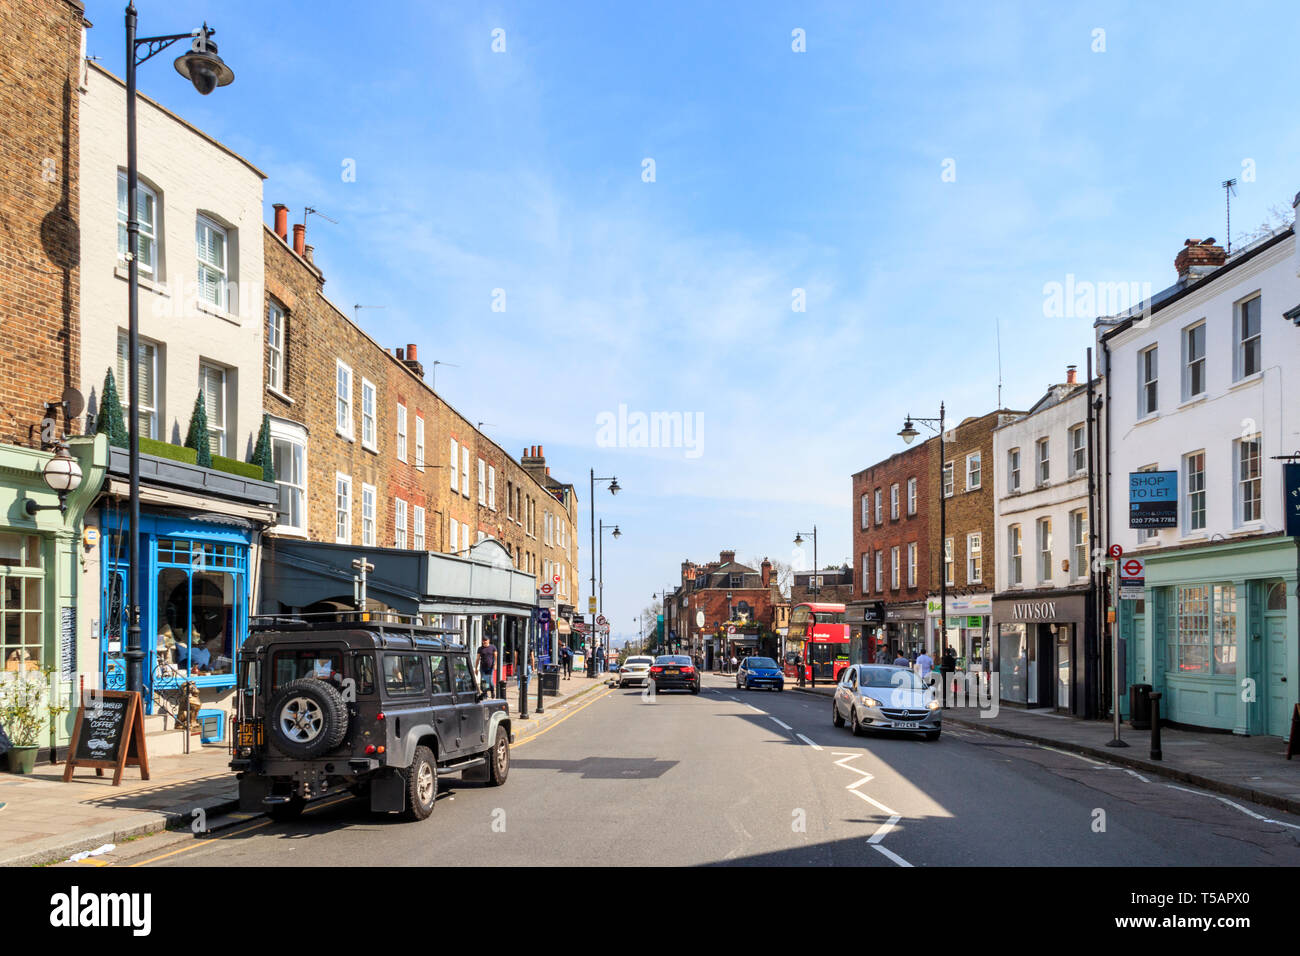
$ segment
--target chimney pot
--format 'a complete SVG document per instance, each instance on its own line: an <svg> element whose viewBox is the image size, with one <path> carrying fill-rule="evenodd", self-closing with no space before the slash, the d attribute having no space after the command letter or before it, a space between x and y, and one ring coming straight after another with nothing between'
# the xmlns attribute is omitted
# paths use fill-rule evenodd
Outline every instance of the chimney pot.
<svg viewBox="0 0 1300 956"><path fill-rule="evenodd" d="M296 253L301 256L304 254L305 233L305 224L294 224L293 229L293 248Z"/></svg>
<svg viewBox="0 0 1300 956"><path fill-rule="evenodd" d="M396 356L398 360L405 360L405 355L404 351L400 346L396 350Z"/></svg>
<svg viewBox="0 0 1300 956"><path fill-rule="evenodd" d="M277 203L273 205L275 215L274 220L274 229L276 234L283 240L288 241L288 209L286 205L281 203Z"/></svg>
<svg viewBox="0 0 1300 956"><path fill-rule="evenodd" d="M1186 282L1198 280L1226 263L1227 254L1224 248L1216 244L1213 238L1202 240L1188 239L1175 258L1175 267L1179 281Z"/></svg>
<svg viewBox="0 0 1300 956"><path fill-rule="evenodd" d="M303 255L307 262L314 266L314 246L310 245L305 245L304 248Z"/></svg>
<svg viewBox="0 0 1300 956"><path fill-rule="evenodd" d="M406 350L408 359L412 361L417 361L417 344L408 344Z"/></svg>
<svg viewBox="0 0 1300 956"><path fill-rule="evenodd" d="M1077 383L1077 366L1072 364L1067 366L1067 384L1073 385Z"/></svg>
<svg viewBox="0 0 1300 956"><path fill-rule="evenodd" d="M539 445L537 447L537 456L540 458L544 458L544 453L543 446Z"/></svg>

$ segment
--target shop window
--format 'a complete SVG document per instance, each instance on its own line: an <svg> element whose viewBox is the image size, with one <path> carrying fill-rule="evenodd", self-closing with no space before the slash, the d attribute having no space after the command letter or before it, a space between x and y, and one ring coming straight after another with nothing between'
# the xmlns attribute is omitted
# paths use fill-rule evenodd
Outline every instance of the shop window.
<svg viewBox="0 0 1300 956"><path fill-rule="evenodd" d="M1170 609L1168 654L1170 670L1179 675L1236 676L1236 638L1237 604L1235 585L1229 584L1203 584L1175 587Z"/></svg>
<svg viewBox="0 0 1300 956"><path fill-rule="evenodd" d="M235 652L241 641L241 584L246 572L246 548L237 545L164 538L157 542L157 631L155 643L157 677L161 679L232 675Z"/></svg>
<svg viewBox="0 0 1300 956"><path fill-rule="evenodd" d="M43 670L43 606L44 578L40 537L3 534L0 538L0 655L3 659L5 672Z"/></svg>

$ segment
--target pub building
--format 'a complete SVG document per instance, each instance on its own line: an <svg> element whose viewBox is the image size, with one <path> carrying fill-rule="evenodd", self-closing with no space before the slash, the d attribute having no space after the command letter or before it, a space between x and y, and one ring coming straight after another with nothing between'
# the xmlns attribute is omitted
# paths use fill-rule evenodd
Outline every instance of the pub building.
<svg viewBox="0 0 1300 956"><path fill-rule="evenodd" d="M1060 713L1089 717L1085 685L1084 646L1090 625L1088 589L1084 587L1032 592L1019 591L995 595L992 602L992 628L994 635L996 669L1000 701L1029 708L1048 708Z"/></svg>

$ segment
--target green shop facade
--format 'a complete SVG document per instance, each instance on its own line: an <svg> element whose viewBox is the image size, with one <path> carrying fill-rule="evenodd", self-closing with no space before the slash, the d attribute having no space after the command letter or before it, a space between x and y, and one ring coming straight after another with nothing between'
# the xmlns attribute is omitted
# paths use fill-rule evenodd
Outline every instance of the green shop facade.
<svg viewBox="0 0 1300 956"><path fill-rule="evenodd" d="M85 537L85 519L102 485L108 462L107 436L80 436L67 439L68 451L83 473L78 488L67 494L61 511L58 495L45 484L43 470L55 452L20 446L0 445L0 667L7 673L26 671L50 673L52 699L65 706L74 701L78 676L97 670L98 661L93 640L95 615L85 613L96 604L97 593L84 594L83 567L87 550L94 544ZM66 745L73 716L64 712L50 734L42 734L41 747ZM34 514L27 513L28 500L43 508Z"/></svg>
<svg viewBox="0 0 1300 956"><path fill-rule="evenodd" d="M1300 689L1300 642L1298 638L1297 566L1300 556L1296 538L1273 534L1145 554L1145 599L1118 601L1116 608L1122 665L1128 684L1147 684L1162 695L1161 714L1169 721L1189 727L1218 729L1245 735L1287 736ZM1128 693L1121 696L1122 712L1128 717Z"/></svg>

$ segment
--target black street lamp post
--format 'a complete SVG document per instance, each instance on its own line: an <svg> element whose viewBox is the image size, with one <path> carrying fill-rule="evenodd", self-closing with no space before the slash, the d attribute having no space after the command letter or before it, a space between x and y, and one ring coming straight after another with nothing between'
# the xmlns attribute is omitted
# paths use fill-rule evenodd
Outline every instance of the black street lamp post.
<svg viewBox="0 0 1300 956"><path fill-rule="evenodd" d="M616 539L622 536L618 525L608 526L607 527L602 520L599 523L600 530L599 549L598 606L599 613L603 615L603 534L608 531L612 532L612 536Z"/></svg>
<svg viewBox="0 0 1300 956"><path fill-rule="evenodd" d="M809 588L815 599L819 595L818 578L817 533L816 524L811 532L814 549L814 556L813 569L810 579ZM814 666L811 660L811 641L805 641L805 660L802 666L807 665L812 687L815 687L816 676ZM803 544L802 533L797 531L794 543L797 547ZM801 671L801 684L802 682L802 669Z"/></svg>
<svg viewBox="0 0 1300 956"><path fill-rule="evenodd" d="M946 490L944 486L944 476L946 468L944 457L944 430L945 408L941 401L938 418L914 418L910 415L906 416L904 425L898 434L909 445L919 434L913 423L920 422L933 429L937 426L940 476L940 537L941 559L940 586L941 593L940 622L941 647L935 649L936 653L942 654L947 642L947 549L946 526Z"/></svg>
<svg viewBox="0 0 1300 956"><path fill-rule="evenodd" d="M597 479L592 468L590 474L590 493L589 497L592 571L591 578L591 592L589 598L589 607L593 606L598 594L596 570L597 556L596 540L597 526L594 510L594 486L596 481L610 481L609 490L612 495L616 495L621 489L615 477ZM594 649L596 641L596 613L591 613L591 639L587 648L587 669L588 677L596 677Z"/></svg>
<svg viewBox="0 0 1300 956"><path fill-rule="evenodd" d="M144 651L141 644L139 592L140 572L139 409L138 354L139 350L138 259L139 224L137 203L138 183L136 104L136 68L178 40L191 40L191 50L174 60L175 69L190 81L200 94L207 95L219 86L226 86L234 80L234 73L218 56L216 43L210 39L215 31L206 25L189 33L137 38L137 9L130 2L125 11L126 62L127 186L128 298L129 522L128 633L125 654L128 691L142 692Z"/></svg>

